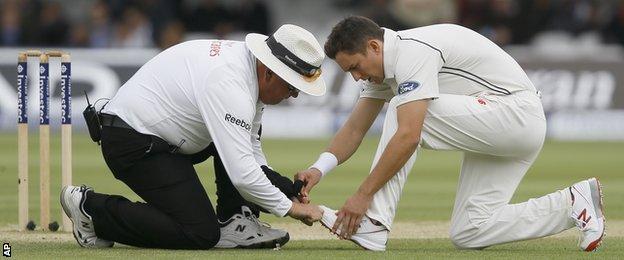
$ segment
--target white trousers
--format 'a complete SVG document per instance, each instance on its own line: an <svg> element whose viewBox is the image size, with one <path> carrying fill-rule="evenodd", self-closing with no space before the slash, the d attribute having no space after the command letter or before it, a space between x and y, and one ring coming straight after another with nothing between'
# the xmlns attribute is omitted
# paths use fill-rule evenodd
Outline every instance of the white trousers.
<svg viewBox="0 0 624 260"><path fill-rule="evenodd" d="M541 101L534 91L523 91L506 96L484 95L479 97L442 94L438 99L430 101L421 136L421 146L426 149L441 150L458 150L464 153L451 222L450 235L452 241L458 248L483 248L491 245L552 235L573 227L574 223L569 216L571 209L571 199L568 190L562 190L518 204L508 204L521 180L538 155L543 144L546 130L546 123ZM372 218L379 221L390 230L403 187L417 157L417 151L392 179L375 194L367 215ZM372 166L375 166L397 128L396 99L390 101L386 115L383 131Z"/></svg>

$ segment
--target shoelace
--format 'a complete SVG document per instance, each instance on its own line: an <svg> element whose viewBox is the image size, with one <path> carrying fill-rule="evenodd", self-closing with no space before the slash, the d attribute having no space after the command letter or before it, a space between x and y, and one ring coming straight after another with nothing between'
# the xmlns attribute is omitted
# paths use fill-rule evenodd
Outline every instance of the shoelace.
<svg viewBox="0 0 624 260"><path fill-rule="evenodd" d="M271 227L271 225L269 223L261 221L252 213L250 212L242 214L249 220L254 223L259 227L266 229L270 229Z"/></svg>

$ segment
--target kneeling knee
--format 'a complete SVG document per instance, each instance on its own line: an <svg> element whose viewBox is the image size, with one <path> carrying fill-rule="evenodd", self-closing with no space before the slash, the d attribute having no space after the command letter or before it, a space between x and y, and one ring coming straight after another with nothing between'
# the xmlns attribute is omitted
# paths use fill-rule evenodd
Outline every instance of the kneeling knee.
<svg viewBox="0 0 624 260"><path fill-rule="evenodd" d="M473 229L469 229L461 231L451 231L450 236L451 241L457 249L465 249L480 250L486 247L478 244L478 228Z"/></svg>
<svg viewBox="0 0 624 260"><path fill-rule="evenodd" d="M461 239L456 237L451 236L451 241L457 249L466 249L479 250L485 248L483 247L476 246L470 243L470 240L465 239Z"/></svg>

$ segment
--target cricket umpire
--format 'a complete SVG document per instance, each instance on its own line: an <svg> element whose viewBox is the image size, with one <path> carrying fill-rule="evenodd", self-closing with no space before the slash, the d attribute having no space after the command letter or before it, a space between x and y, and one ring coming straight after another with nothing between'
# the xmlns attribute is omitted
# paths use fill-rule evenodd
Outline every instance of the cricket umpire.
<svg viewBox="0 0 624 260"><path fill-rule="evenodd" d="M244 247L270 247L288 242L288 233L262 225L253 212L254 205L279 217L287 215L310 224L320 219L322 212L318 206L297 203L292 187L284 187L284 178L269 168L260 143L261 119L265 105L273 105L291 97L296 98L300 91L313 96L322 96L326 90L320 67L325 56L320 45L311 33L295 25L282 25L272 36L251 33L246 36L245 42L217 40L198 40L181 43L162 52L146 63L120 89L102 111L101 145L103 157L115 177L123 182L146 202L132 202L122 196L97 193L88 187L66 186L61 193L61 205L74 224L74 236L82 247L111 247L114 242L141 247L177 249L198 249ZM216 214L193 165L215 155L216 180L218 200Z"/></svg>

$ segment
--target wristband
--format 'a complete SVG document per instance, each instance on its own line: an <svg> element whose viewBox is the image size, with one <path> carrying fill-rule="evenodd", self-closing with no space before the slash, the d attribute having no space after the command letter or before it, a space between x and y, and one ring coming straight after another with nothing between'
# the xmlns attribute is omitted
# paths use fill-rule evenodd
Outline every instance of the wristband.
<svg viewBox="0 0 624 260"><path fill-rule="evenodd" d="M321 153L317 161L311 166L308 168L314 168L318 169L321 173L323 177L332 170L338 165L338 160L335 155L329 152L325 152Z"/></svg>

